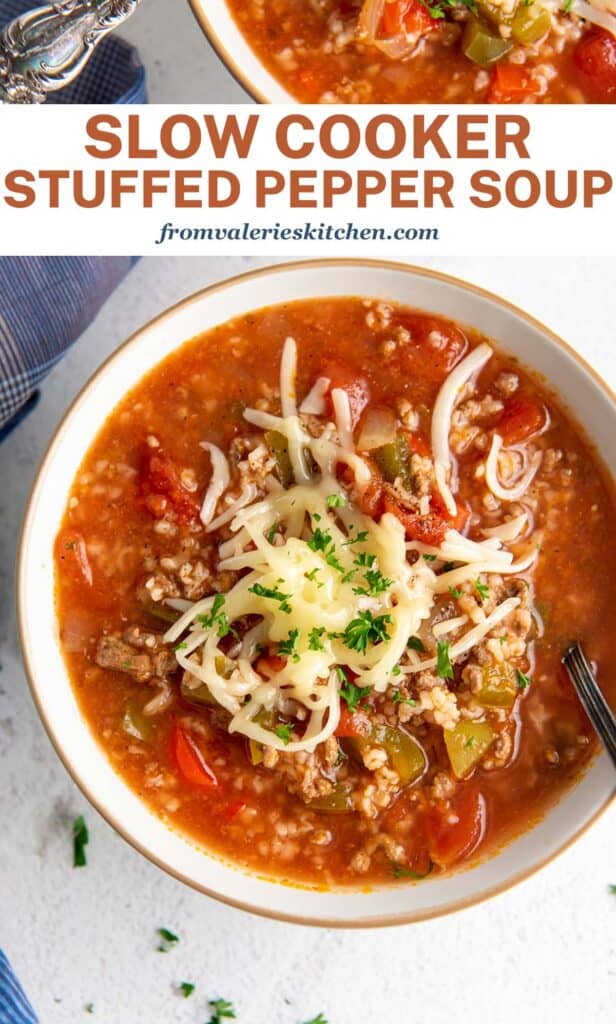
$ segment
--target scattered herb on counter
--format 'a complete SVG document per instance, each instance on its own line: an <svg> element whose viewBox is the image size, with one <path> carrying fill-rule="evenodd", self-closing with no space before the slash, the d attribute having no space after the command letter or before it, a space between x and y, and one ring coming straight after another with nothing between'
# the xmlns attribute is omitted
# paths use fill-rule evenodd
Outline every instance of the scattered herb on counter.
<svg viewBox="0 0 616 1024"><path fill-rule="evenodd" d="M609 892L614 895L616 895L616 884L610 884L608 887Z"/></svg>
<svg viewBox="0 0 616 1024"><path fill-rule="evenodd" d="M190 997L194 991L195 987L195 984L187 982L182 982L179 987L181 993L184 998Z"/></svg>
<svg viewBox="0 0 616 1024"><path fill-rule="evenodd" d="M450 643L445 641L437 643L437 675L443 679L453 679L454 675L449 653L450 649Z"/></svg>
<svg viewBox="0 0 616 1024"><path fill-rule="evenodd" d="M73 822L73 846L74 854L73 867L80 867L86 866L87 862L85 848L89 841L89 832L83 816L79 815Z"/></svg>
<svg viewBox="0 0 616 1024"><path fill-rule="evenodd" d="M328 1024L327 1020L321 1012L317 1016L308 1021L305 1021L304 1024Z"/></svg>
<svg viewBox="0 0 616 1024"><path fill-rule="evenodd" d="M90 1002L90 1003L86 1004L84 1008L85 1012L89 1014L93 1014L94 1012L94 1004Z"/></svg>
<svg viewBox="0 0 616 1024"><path fill-rule="evenodd" d="M209 1004L212 1014L208 1024L222 1024L223 1019L236 1019L235 1011L231 1003L224 999L217 999L215 1000L209 1000Z"/></svg>
<svg viewBox="0 0 616 1024"><path fill-rule="evenodd" d="M166 953L180 941L178 936L166 928L163 927L158 929L158 934L161 940L158 947L158 952Z"/></svg>

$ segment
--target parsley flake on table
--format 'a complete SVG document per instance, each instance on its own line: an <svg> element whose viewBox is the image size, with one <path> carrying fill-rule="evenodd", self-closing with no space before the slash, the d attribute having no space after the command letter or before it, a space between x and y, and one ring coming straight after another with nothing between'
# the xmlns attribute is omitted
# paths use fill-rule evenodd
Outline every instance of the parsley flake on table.
<svg viewBox="0 0 616 1024"><path fill-rule="evenodd" d="M183 998L187 998L191 996L195 989L195 984L187 982L182 982L179 987L181 993Z"/></svg>
<svg viewBox="0 0 616 1024"><path fill-rule="evenodd" d="M370 687L359 687L345 677L344 685L340 689L340 695L346 702L348 709L351 713L355 712L358 708L361 700L370 695Z"/></svg>
<svg viewBox="0 0 616 1024"><path fill-rule="evenodd" d="M616 895L616 884L608 884L608 889L611 894Z"/></svg>
<svg viewBox="0 0 616 1024"><path fill-rule="evenodd" d="M278 726L274 729L275 734L285 745L289 744L293 730L293 723L286 723Z"/></svg>
<svg viewBox="0 0 616 1024"><path fill-rule="evenodd" d="M389 637L385 627L393 621L389 613L374 617L369 610L359 611L356 618L349 622L343 633L339 635L345 646L362 654L366 653L368 645L388 641Z"/></svg>
<svg viewBox="0 0 616 1024"><path fill-rule="evenodd" d="M303 1024L328 1024L327 1020L321 1011L317 1016L308 1021L303 1022Z"/></svg>
<svg viewBox="0 0 616 1024"><path fill-rule="evenodd" d="M516 674L517 684L519 689L523 690L527 689L531 685L531 681L530 677L526 675L520 670L516 668Z"/></svg>
<svg viewBox="0 0 616 1024"><path fill-rule="evenodd" d="M87 1003L84 1007L85 1012L89 1014L93 1014L94 1012L94 1004L90 1002L91 1003Z"/></svg>
<svg viewBox="0 0 616 1024"><path fill-rule="evenodd" d="M220 1024L225 1019L236 1019L235 1011L231 1003L224 999L217 999L215 1000L209 1000L209 1007L213 1011L208 1024Z"/></svg>
<svg viewBox="0 0 616 1024"><path fill-rule="evenodd" d="M454 675L449 653L450 649L450 643L446 641L442 641L437 643L437 665L436 670L439 677L443 679L453 679Z"/></svg>
<svg viewBox="0 0 616 1024"><path fill-rule="evenodd" d="M87 861L85 849L89 841L89 832L83 816L79 815L74 821L72 830L73 836L73 867L82 867L87 865Z"/></svg>
<svg viewBox="0 0 616 1024"><path fill-rule="evenodd" d="M300 630L296 628L289 631L288 638L278 643L278 650L280 654L290 657L294 663L298 663L300 661L300 657L297 651L297 646Z"/></svg>
<svg viewBox="0 0 616 1024"><path fill-rule="evenodd" d="M158 934L161 940L158 947L158 952L162 952L165 953L170 951L180 940L178 936L166 928L162 927L158 929Z"/></svg>
<svg viewBox="0 0 616 1024"><path fill-rule="evenodd" d="M489 594L489 586L481 581L479 577L475 582L475 588L480 596L482 603L488 598Z"/></svg>

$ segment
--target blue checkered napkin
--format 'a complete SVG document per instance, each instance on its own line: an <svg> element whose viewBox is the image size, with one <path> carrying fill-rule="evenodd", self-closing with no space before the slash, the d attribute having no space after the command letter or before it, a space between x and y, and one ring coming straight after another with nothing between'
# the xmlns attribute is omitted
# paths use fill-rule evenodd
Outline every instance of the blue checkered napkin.
<svg viewBox="0 0 616 1024"><path fill-rule="evenodd" d="M57 92L50 94L47 103L66 104L94 104L99 103L128 104L147 103L145 72L136 50L117 36L112 35L101 43L82 73L73 84ZM44 0L0 0L0 27L26 11L44 4Z"/></svg>
<svg viewBox="0 0 616 1024"><path fill-rule="evenodd" d="M38 1024L38 1019L33 1010L15 976L5 955L0 950L0 1024Z"/></svg>
<svg viewBox="0 0 616 1024"><path fill-rule="evenodd" d="M36 387L69 347L84 331L105 301L135 262L134 257L0 257L0 442L36 402Z"/></svg>

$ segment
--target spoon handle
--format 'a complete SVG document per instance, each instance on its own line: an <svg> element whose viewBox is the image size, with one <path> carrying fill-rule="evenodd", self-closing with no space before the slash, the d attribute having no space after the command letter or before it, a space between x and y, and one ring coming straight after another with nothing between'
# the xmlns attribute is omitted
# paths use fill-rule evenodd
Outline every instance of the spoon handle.
<svg viewBox="0 0 616 1024"><path fill-rule="evenodd" d="M134 13L141 0L56 0L48 5L35 8L12 21L0 32L0 103L31 104L44 102L48 93L62 88L69 84L79 75L101 41Z"/></svg>
<svg viewBox="0 0 616 1024"><path fill-rule="evenodd" d="M582 649L578 644L574 644L566 652L562 660L571 680L592 724L616 767L616 718L603 695L596 679Z"/></svg>

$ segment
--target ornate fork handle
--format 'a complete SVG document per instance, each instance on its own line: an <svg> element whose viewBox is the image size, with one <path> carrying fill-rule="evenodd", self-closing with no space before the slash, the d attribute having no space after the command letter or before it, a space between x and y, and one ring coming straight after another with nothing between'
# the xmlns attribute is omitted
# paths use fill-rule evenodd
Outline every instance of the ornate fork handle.
<svg viewBox="0 0 616 1024"><path fill-rule="evenodd" d="M63 88L78 76L100 42L133 14L141 0L57 0L51 4L34 9L16 19L3 29L0 35L0 103L42 103L49 92Z"/></svg>

